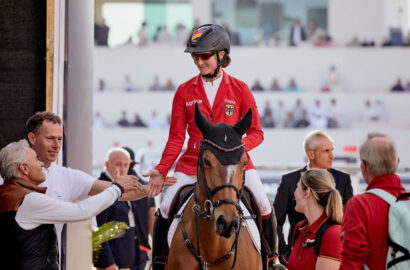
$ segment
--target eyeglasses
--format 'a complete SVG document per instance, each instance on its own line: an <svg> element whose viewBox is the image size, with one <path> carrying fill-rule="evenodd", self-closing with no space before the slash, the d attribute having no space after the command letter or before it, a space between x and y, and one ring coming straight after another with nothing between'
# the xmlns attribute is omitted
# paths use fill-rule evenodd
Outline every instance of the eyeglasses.
<svg viewBox="0 0 410 270"><path fill-rule="evenodd" d="M216 52L212 52L210 53L199 53L201 54L195 53L191 53L192 59L193 57L194 61L196 61L200 59L204 61L208 60L211 57L215 54L216 54Z"/></svg>

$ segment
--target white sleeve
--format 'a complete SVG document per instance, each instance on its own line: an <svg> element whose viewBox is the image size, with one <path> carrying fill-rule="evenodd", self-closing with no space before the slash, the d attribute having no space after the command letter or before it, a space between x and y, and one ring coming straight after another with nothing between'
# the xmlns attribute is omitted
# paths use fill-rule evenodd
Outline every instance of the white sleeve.
<svg viewBox="0 0 410 270"><path fill-rule="evenodd" d="M17 210L16 219L17 222L22 228L27 230L35 228L42 224L50 224L72 222L84 220L88 219L98 214L113 204L121 194L120 190L117 186L113 185L98 194L90 197L82 201L75 203L58 201L44 194L33 192L26 195L21 205Z"/></svg>

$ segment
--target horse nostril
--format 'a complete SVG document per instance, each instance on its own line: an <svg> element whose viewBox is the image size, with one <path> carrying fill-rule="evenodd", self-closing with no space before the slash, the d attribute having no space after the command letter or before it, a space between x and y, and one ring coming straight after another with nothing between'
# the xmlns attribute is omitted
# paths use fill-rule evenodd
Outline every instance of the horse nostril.
<svg viewBox="0 0 410 270"><path fill-rule="evenodd" d="M233 231L236 232L239 230L239 224L240 226L239 222L238 217L235 216L233 219L231 224L232 228Z"/></svg>
<svg viewBox="0 0 410 270"><path fill-rule="evenodd" d="M227 221L224 215L220 215L217 219L216 223L218 227L224 228L226 225Z"/></svg>

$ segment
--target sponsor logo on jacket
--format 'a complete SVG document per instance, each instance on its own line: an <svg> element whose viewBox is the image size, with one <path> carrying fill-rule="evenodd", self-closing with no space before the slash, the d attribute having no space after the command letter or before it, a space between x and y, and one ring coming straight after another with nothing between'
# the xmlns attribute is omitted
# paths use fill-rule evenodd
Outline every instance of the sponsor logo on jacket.
<svg viewBox="0 0 410 270"><path fill-rule="evenodd" d="M186 107L190 107L196 104L196 103L201 104L202 102L202 100L200 99L198 100L186 101Z"/></svg>

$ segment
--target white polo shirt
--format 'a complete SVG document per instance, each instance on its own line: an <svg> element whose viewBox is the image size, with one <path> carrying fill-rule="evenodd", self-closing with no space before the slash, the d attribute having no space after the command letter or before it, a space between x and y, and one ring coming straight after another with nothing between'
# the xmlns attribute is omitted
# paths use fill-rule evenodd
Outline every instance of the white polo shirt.
<svg viewBox="0 0 410 270"><path fill-rule="evenodd" d="M82 171L58 165L58 164L53 163L47 168L43 168L43 172L46 176L46 180L39 186L47 187L46 195L47 195L60 201L71 202L87 198L93 184L96 179Z"/></svg>

